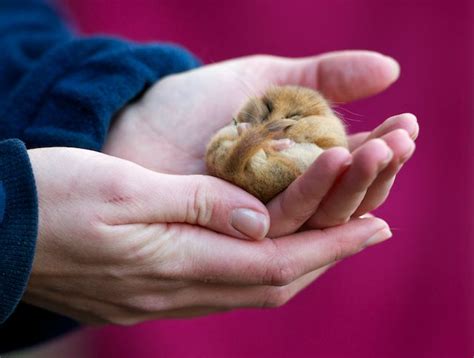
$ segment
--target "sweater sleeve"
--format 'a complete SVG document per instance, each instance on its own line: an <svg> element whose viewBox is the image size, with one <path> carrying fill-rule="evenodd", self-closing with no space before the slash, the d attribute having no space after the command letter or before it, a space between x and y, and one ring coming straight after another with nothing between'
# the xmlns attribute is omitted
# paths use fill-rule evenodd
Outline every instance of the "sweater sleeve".
<svg viewBox="0 0 474 358"><path fill-rule="evenodd" d="M34 179L28 155L24 144L18 140L8 140L0 142L0 323L4 322L14 310L21 299L27 284L32 264L37 234L38 217L37 198Z"/></svg>
<svg viewBox="0 0 474 358"><path fill-rule="evenodd" d="M0 141L0 354L21 348L25 348L67 332L77 327L77 322L50 312L20 302L26 288L32 266L38 227L38 204L34 178L28 155L24 144L16 139Z"/></svg>
<svg viewBox="0 0 474 358"><path fill-rule="evenodd" d="M61 22L54 10L38 0L0 0L0 46L3 50L0 59L0 139L19 138L30 148L49 146L69 146L97 150L101 149L112 118L115 114L157 80L167 75L184 71L198 66L199 62L186 50L170 44L153 44L141 45L118 39L107 37L77 38L73 36Z"/></svg>
<svg viewBox="0 0 474 358"><path fill-rule="evenodd" d="M41 0L0 0L0 47L2 51L0 58L0 139L19 138L30 148L50 146L69 146L97 150L101 148L113 116L155 82L164 76L194 68L200 62L184 49L170 44L138 44L111 37L80 38L71 33L53 8ZM3 217L0 228L0 353L33 344L67 331L76 326L75 322L35 307L22 304L17 305L23 293L32 264L35 242L37 221L33 180L27 166L27 156L24 145L17 141L3 141L0 145L0 212Z"/></svg>

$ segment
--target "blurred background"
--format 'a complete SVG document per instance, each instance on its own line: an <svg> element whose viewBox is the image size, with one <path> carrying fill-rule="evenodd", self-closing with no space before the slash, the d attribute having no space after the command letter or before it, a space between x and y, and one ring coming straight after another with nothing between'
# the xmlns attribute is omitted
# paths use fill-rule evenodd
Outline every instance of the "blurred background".
<svg viewBox="0 0 474 358"><path fill-rule="evenodd" d="M398 59L402 68L400 80L381 95L340 108L353 132L371 129L393 114L411 112L417 115L421 129L414 158L402 169L388 202L377 212L394 227L394 238L388 242L341 262L284 307L270 310L246 310L191 320L172 320L151 322L132 327L111 327L86 330L34 352L39 356L141 357L472 357L474 353L474 258L473 201L474 166L473 155L474 91L474 1L470 0L241 0L235 1L193 0L68 0L62 2L78 31L83 34L112 34L139 41L166 41L182 44L207 63L250 54L261 53L295 57L343 49L365 49L379 51Z"/></svg>

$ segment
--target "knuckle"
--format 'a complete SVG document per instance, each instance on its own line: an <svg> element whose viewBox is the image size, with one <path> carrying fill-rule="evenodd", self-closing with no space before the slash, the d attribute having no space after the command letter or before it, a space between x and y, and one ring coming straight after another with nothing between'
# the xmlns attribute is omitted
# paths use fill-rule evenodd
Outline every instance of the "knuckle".
<svg viewBox="0 0 474 358"><path fill-rule="evenodd" d="M100 254L104 255L115 262L125 266L118 271L120 272L125 269L137 269L142 274L148 275L157 274L157 270L161 271L171 265L164 260L170 257L175 253L176 249L173 241L179 232L179 228L167 223L161 223L157 224L147 224L147 228L141 226L137 229L126 227L120 225L107 227L102 233L97 233L97 240L100 244ZM157 266L158 259L161 264Z"/></svg>
<svg viewBox="0 0 474 358"><path fill-rule="evenodd" d="M342 225L348 222L350 218L346 215L342 215L338 212L335 213L327 211L329 210L324 206L319 207L319 213L316 222L316 227L322 228L326 228L331 227Z"/></svg>
<svg viewBox="0 0 474 358"><path fill-rule="evenodd" d="M213 215L214 207L214 201L212 195L212 191L209 183L205 180L203 176L196 176L195 180L196 184L194 185L192 195L192 199L188 203L187 211L186 216L187 222L192 223L198 224L202 226L206 226L210 222Z"/></svg>
<svg viewBox="0 0 474 358"><path fill-rule="evenodd" d="M335 242L332 247L331 256L331 261L335 262L339 261L344 258L344 249L343 245L339 242Z"/></svg>
<svg viewBox="0 0 474 358"><path fill-rule="evenodd" d="M276 244L273 239L268 241L272 242L270 252L271 253L267 254L265 275L264 282L272 286L284 286L288 284L294 280L295 274L295 269L292 264L291 260L286 256L280 253Z"/></svg>
<svg viewBox="0 0 474 358"><path fill-rule="evenodd" d="M137 192L137 188L133 181L128 178L121 173L114 174L113 170L108 178L108 179L100 189L100 193L103 199L104 203L109 204L123 205L135 201L136 196Z"/></svg>

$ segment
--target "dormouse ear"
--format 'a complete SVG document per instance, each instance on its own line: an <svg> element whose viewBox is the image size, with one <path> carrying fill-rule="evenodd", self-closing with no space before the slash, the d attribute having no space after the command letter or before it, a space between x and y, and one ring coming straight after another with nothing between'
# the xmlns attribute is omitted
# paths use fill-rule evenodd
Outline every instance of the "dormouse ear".
<svg viewBox="0 0 474 358"><path fill-rule="evenodd" d="M237 126L237 121L235 117L232 117L233 125Z"/></svg>

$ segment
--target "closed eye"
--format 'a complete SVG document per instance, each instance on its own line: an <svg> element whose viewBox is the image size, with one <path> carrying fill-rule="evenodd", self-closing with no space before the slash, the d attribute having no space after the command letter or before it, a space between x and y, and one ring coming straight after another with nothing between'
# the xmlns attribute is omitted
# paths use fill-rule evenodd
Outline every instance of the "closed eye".
<svg viewBox="0 0 474 358"><path fill-rule="evenodd" d="M294 114L290 114L286 117L289 119L291 119L296 120L301 118L301 115L300 114L292 113Z"/></svg>
<svg viewBox="0 0 474 358"><path fill-rule="evenodd" d="M262 102L265 106L268 111L268 115L269 114L273 111L273 105L271 101L266 98L264 98L263 97Z"/></svg>

